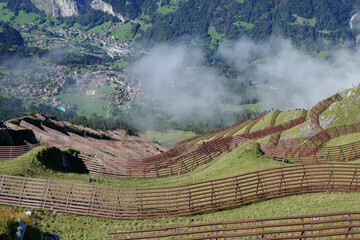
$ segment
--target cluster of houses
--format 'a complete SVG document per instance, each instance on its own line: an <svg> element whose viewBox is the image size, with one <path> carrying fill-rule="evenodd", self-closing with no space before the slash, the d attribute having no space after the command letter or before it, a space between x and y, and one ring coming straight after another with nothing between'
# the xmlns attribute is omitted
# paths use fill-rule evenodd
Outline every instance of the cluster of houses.
<svg viewBox="0 0 360 240"><path fill-rule="evenodd" d="M26 44L34 45L39 47L42 46L48 48L52 48L56 46L63 45L70 45L70 40L77 39L81 42L86 42L101 48L108 52L111 57L115 54L122 55L131 53L133 49L130 43L126 41L118 42L118 38L110 34L107 34L122 26L119 23L101 27L101 31L98 33L92 33L76 28L71 28L53 27L53 28L41 26L36 23L29 23L31 24L22 25L20 29L21 32L24 37ZM48 34L37 34L41 28L41 32Z"/></svg>
<svg viewBox="0 0 360 240"><path fill-rule="evenodd" d="M30 71L19 71L14 74L6 75L1 75L0 80L1 92L6 93L10 93L15 96L20 98L26 102L30 103L34 102L31 100L41 97L46 99L52 96L61 94L65 85L71 85L74 81L73 77L69 75L65 67L57 67L53 66L52 68L35 69Z"/></svg>
<svg viewBox="0 0 360 240"><path fill-rule="evenodd" d="M74 71L70 71L67 67L53 66L46 64L40 64L41 69L33 69L30 71L19 71L6 75L0 75L0 92L8 93L21 99L25 102L31 104L36 104L41 98L47 104L57 108L62 111L75 108L76 103L68 103L63 101L58 96L64 93L71 93L71 90L82 93L86 96L93 96L100 95L109 99L109 107L129 108L128 102L140 95L140 86L136 87L130 84L125 74L108 70L93 72L85 74L81 74L78 70ZM117 38L109 33L122 26L121 23L117 24L111 24L101 27L100 33L90 33L77 28L47 27L35 23L32 23L21 26L20 31L24 37L26 44L50 48L61 45L64 46L71 45L71 40L76 39L99 47L107 51L110 56L132 53L133 51L131 44L125 41L120 43ZM102 87L108 87L114 89L111 91L102 91Z"/></svg>

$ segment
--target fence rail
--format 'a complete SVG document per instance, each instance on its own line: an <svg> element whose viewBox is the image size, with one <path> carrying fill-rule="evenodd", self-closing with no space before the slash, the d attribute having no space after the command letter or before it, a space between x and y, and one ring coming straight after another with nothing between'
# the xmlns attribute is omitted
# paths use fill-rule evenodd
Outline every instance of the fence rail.
<svg viewBox="0 0 360 240"><path fill-rule="evenodd" d="M80 155L91 174L111 177L136 178L155 178L164 177L181 174L192 171L197 167L205 164L220 156L224 151L244 143L249 140L241 137L228 137L226 138L222 138L211 141L200 146L197 150L179 155L175 152L162 158L157 157L151 158L146 158L151 160L150 161L136 160L120 160L109 158L103 158Z"/></svg>
<svg viewBox="0 0 360 240"><path fill-rule="evenodd" d="M4 161L14 159L24 154L32 149L37 147L40 144L26 144L28 145L12 146L0 146L0 161Z"/></svg>
<svg viewBox="0 0 360 240"><path fill-rule="evenodd" d="M237 237L263 239L306 239L321 238L332 239L337 238L360 239L360 212L341 212L339 213L327 213L323 214L279 217L243 220L197 224L176 226L160 228L109 232L108 236L115 237L110 240L131 239L221 239L232 238Z"/></svg>
<svg viewBox="0 0 360 240"><path fill-rule="evenodd" d="M306 119L307 111L303 109L302 111L302 115L298 118L294 119L279 125L275 126L270 126L264 129L255 131L254 132L241 134L239 135L242 136L244 138L252 139L256 139L279 132L292 128L306 121Z"/></svg>
<svg viewBox="0 0 360 240"><path fill-rule="evenodd" d="M319 122L319 116L332 104L337 101L341 101L342 99L341 95L337 94L334 94L334 95L323 100L316 104L310 111L310 119L311 121L319 131L324 131Z"/></svg>
<svg viewBox="0 0 360 240"><path fill-rule="evenodd" d="M244 174L237 176L185 185L172 187L141 189L124 189L47 180L0 175L0 204L55 210L61 212L118 219L139 219L182 216L190 215L244 205L263 200L305 193L311 193L329 191L339 191L360 192L360 164L348 164L294 165L280 168L276 168Z"/></svg>
<svg viewBox="0 0 360 240"><path fill-rule="evenodd" d="M338 146L326 147L322 147L324 143L331 139L343 136L347 134L357 133L360 132L360 123L356 123L351 125L346 125L331 127L315 135L307 140L301 145L293 147L286 147L285 141L277 146L262 144L261 147L268 157L285 159L292 162L302 163L317 162L321 162L348 161L360 158L360 142L355 142ZM291 141L294 144L305 140L300 138L299 139L287 140L291 145Z"/></svg>

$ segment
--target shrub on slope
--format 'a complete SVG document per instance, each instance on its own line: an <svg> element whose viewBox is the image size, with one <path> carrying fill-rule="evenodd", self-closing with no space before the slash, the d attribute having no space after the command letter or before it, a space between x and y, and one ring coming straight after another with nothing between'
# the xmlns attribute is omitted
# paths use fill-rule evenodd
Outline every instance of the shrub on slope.
<svg viewBox="0 0 360 240"><path fill-rule="evenodd" d="M66 150L60 150L55 147L49 146L40 146L30 151L16 159L0 163L1 174L4 174L22 176L37 176L40 174L50 173L54 171L59 172L65 172L86 173L88 172L82 161L76 157L76 152L70 149Z"/></svg>

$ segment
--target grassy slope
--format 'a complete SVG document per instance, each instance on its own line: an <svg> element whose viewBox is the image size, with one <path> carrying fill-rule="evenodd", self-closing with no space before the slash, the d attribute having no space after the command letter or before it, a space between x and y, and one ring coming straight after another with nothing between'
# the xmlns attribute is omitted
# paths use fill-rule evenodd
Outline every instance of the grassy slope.
<svg viewBox="0 0 360 240"><path fill-rule="evenodd" d="M148 220L115 220L92 217L80 216L69 214L55 214L50 211L36 209L34 221L40 230L46 232L50 232L61 235L61 239L106 239L109 231L160 227L174 225L192 224L206 222L223 221L252 218L257 218L321 213L339 211L359 211L360 201L360 193L318 193L286 197L264 201L243 207L192 216L172 218L167 218ZM145 180L124 180L102 179L104 185L118 186L124 188L155 187L160 186L165 187L225 177L258 170L281 166L283 165L266 157L258 151L258 146L255 142L251 142L228 153L223 157L212 162L188 174L163 179ZM32 157L35 153L31 152L25 156L16 160L4 163L0 163L0 167L11 166L12 173L15 174L17 170L23 168L23 166L42 169L42 166L37 166L37 161ZM44 170L40 172L49 178L57 179L62 178L68 181L72 179L78 182L86 182L88 175L56 173ZM23 211L28 209L0 206L0 211ZM21 174L28 175L28 172L22 170Z"/></svg>
<svg viewBox="0 0 360 240"><path fill-rule="evenodd" d="M132 26L130 22L129 22L118 28L113 31L112 34L113 36L118 37L118 40L121 41L128 40L132 40Z"/></svg>
<svg viewBox="0 0 360 240"><path fill-rule="evenodd" d="M18 24L19 25L28 24L37 20L40 19L40 15L39 15L35 13L27 13L22 10L21 9L16 17L15 16L14 22Z"/></svg>
<svg viewBox="0 0 360 240"><path fill-rule="evenodd" d="M360 121L360 89L359 87L353 90L348 90L344 92L342 101L336 102L327 109L323 113L320 117L320 121L326 119L331 119L332 123L331 126L336 126L355 123Z"/></svg>
<svg viewBox="0 0 360 240"><path fill-rule="evenodd" d="M243 173L276 167L283 166L282 164L267 157L258 151L258 145L254 142L250 142L203 166L196 169L190 173L172 177L148 180L136 179L115 179L100 177L99 178L102 185L124 188L138 188L159 187L174 186L199 182L214 179L238 175ZM6 174L35 177L88 184L88 174L64 173L53 171L52 172L48 169L44 169L44 166L38 163L36 159L36 154L38 154L38 148L15 160L4 162L0 162L0 168L2 173ZM26 170L30 167L33 171Z"/></svg>
<svg viewBox="0 0 360 240"><path fill-rule="evenodd" d="M297 118L301 116L302 110L289 110L287 111L282 111L278 116L276 119L275 124L275 126L277 126L284 123Z"/></svg>
<svg viewBox="0 0 360 240"><path fill-rule="evenodd" d="M89 118L92 113L96 113L98 115L96 116L101 116L106 117L107 115L108 110L107 105L108 107L108 101L103 99L101 95L87 96L85 94L85 89L83 92L74 94L64 94L57 96L57 97L65 102L70 103L74 103L78 104L79 108L77 111L76 111L78 115L83 116Z"/></svg>
<svg viewBox="0 0 360 240"><path fill-rule="evenodd" d="M88 30L89 33L99 33L103 31L101 28L104 27L108 26L112 24L111 22L106 22L98 26L95 26L95 27Z"/></svg>
<svg viewBox="0 0 360 240"><path fill-rule="evenodd" d="M175 145L175 143L179 142L182 140L190 138L196 135L195 133L188 131L173 130L169 130L166 132L160 132L152 130L147 132L139 135L142 137L155 140L161 144L167 147L171 147Z"/></svg>
<svg viewBox="0 0 360 240"><path fill-rule="evenodd" d="M337 146L351 143L360 140L360 133L352 133L354 134L350 134L346 135L336 138L330 140L323 145L325 147Z"/></svg>
<svg viewBox="0 0 360 240"><path fill-rule="evenodd" d="M360 211L360 193L330 193L309 194L287 197L264 201L246 206L223 211L214 212L194 216L148 220L114 220L92 217L79 216L67 214L56 215L48 211L36 210L35 221L41 230L59 234L62 239L106 239L108 231L148 228L199 223L204 222L224 221L240 219L322 213L328 212L353 211ZM138 179L112 179L99 177L101 185L114 186L124 188L141 188L174 186L221 178L285 165L268 158L259 151L258 146L255 142L250 142L209 163L187 174L161 179L144 180ZM25 156L9 162L1 162L2 173L28 176L36 176L31 171L24 170L24 166L37 169L36 177L84 183L88 183L88 175L83 174L52 172L40 165L39 167L32 151ZM356 122L358 107L354 108L353 104L360 102L359 89L354 94L337 103L323 114L325 117L335 113L342 116L341 122L336 124L340 125L350 122ZM308 120L307 122L287 131L282 134L282 138L296 137L303 136L307 127L311 125ZM282 112L276 121L277 125L300 116L300 110ZM355 141L360 134L353 134L331 140L326 146L338 145ZM8 211L15 208L0 206L0 211ZM259 122L257 128L267 124ZM267 136L259 142L267 142ZM272 112L265 117L271 118ZM271 120L261 120L267 122Z"/></svg>
<svg viewBox="0 0 360 240"><path fill-rule="evenodd" d="M9 20L15 16L15 14L13 12L7 9L6 10L7 3L0 3L0 20L6 22L11 21Z"/></svg>
<svg viewBox="0 0 360 240"><path fill-rule="evenodd" d="M59 165L60 160L61 150L58 149L52 146L40 146L13 160L0 162L0 170L1 174L21 176L31 177L50 176L57 173L57 170L62 171L65 169L59 169ZM58 173L68 175L71 177L72 173Z"/></svg>
<svg viewBox="0 0 360 240"><path fill-rule="evenodd" d="M267 114L254 125L250 130L250 132L254 132L254 131L263 129L267 127L269 127L270 122L274 112L271 112Z"/></svg>

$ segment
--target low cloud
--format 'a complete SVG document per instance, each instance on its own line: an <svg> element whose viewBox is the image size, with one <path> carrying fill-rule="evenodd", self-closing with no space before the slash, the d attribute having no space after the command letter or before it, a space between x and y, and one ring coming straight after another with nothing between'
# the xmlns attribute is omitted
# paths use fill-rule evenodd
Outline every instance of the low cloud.
<svg viewBox="0 0 360 240"><path fill-rule="evenodd" d="M284 109L300 108L310 108L319 101L339 91L349 88L358 84L360 79L360 55L355 49L339 49L328 53L329 59L326 61L309 55L294 48L289 40L281 39L273 39L265 43L255 43L246 39L235 42L226 42L221 45L219 49L219 53L227 62L240 71L249 70L251 79L258 85L254 94L269 107Z"/></svg>
<svg viewBox="0 0 360 240"><path fill-rule="evenodd" d="M131 73L135 75L139 80L144 93L150 98L156 98L158 104L170 115L178 120L183 120L192 116L205 117L215 114L220 104L220 100L226 93L221 82L223 76L203 65L204 56L201 50L183 45L182 44L174 46L163 44L153 48L142 58L129 68Z"/></svg>

